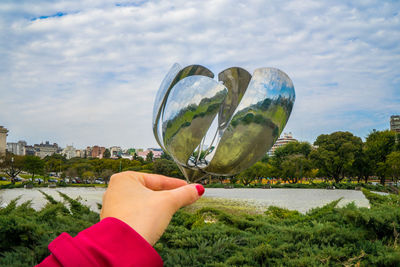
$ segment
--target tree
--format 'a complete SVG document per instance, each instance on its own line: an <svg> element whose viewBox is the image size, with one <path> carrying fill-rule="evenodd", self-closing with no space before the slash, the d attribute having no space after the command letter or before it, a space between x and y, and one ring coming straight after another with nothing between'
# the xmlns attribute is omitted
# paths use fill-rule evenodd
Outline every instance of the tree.
<svg viewBox="0 0 400 267"><path fill-rule="evenodd" d="M238 177L235 175L231 176L228 177L230 183L232 184L236 184L238 180Z"/></svg>
<svg viewBox="0 0 400 267"><path fill-rule="evenodd" d="M248 168L237 175L239 179L240 182L245 186L249 185L251 183L256 180L256 177L255 177L250 169L251 168Z"/></svg>
<svg viewBox="0 0 400 267"><path fill-rule="evenodd" d="M154 155L152 151L150 151L146 156L146 162L152 162L153 160Z"/></svg>
<svg viewBox="0 0 400 267"><path fill-rule="evenodd" d="M310 159L311 169L307 174L307 175L306 179L310 181L311 179L311 181L315 178L317 177L319 170L314 168L312 168L312 164Z"/></svg>
<svg viewBox="0 0 400 267"><path fill-rule="evenodd" d="M109 184L108 183L111 177L114 173L113 171L109 169L105 169L105 171L104 169L100 175L100 177L104 180L105 184Z"/></svg>
<svg viewBox="0 0 400 267"><path fill-rule="evenodd" d="M293 165L288 161L292 160L296 160L300 156L302 156L302 159L308 159L309 155L312 150L311 144L307 142L291 142L287 144L276 149L273 156L269 161L271 164L268 171L268 176L277 178L280 177L286 180L294 182L294 173L290 174L289 165ZM285 162L286 169L284 173L281 165ZM291 177L287 177L288 174ZM301 174L304 175L304 172ZM298 177L295 179L299 179Z"/></svg>
<svg viewBox="0 0 400 267"><path fill-rule="evenodd" d="M32 176L31 178L32 182L33 182L35 174L42 174L44 169L45 164L43 160L37 156L26 156L24 162L24 170L31 174Z"/></svg>
<svg viewBox="0 0 400 267"><path fill-rule="evenodd" d="M119 161L114 161L116 165L113 166L117 166L117 170L113 169L114 172L119 172L129 170L130 166L133 166L131 165L135 162L128 159L124 158L122 159L117 160ZM152 162L151 165L151 170L152 168Z"/></svg>
<svg viewBox="0 0 400 267"><path fill-rule="evenodd" d="M64 173L63 171L60 176L63 182L65 183L66 175L65 171Z"/></svg>
<svg viewBox="0 0 400 267"><path fill-rule="evenodd" d="M84 181L88 181L89 180L91 184L93 184L95 179L95 174L91 171L86 171L82 174L82 178Z"/></svg>
<svg viewBox="0 0 400 267"><path fill-rule="evenodd" d="M108 159L112 156L111 155L109 148L108 150L107 148L103 154L103 158Z"/></svg>
<svg viewBox="0 0 400 267"><path fill-rule="evenodd" d="M303 155L307 158L311 152L312 150L311 144L307 142L299 142L295 141L297 142L291 142L283 146L277 148L274 153L274 157L275 161L279 164L287 157L291 155L299 155L299 154Z"/></svg>
<svg viewBox="0 0 400 267"><path fill-rule="evenodd" d="M149 173L153 173L154 167L154 163L152 162L145 164L141 166L141 170L139 171Z"/></svg>
<svg viewBox="0 0 400 267"><path fill-rule="evenodd" d="M53 155L48 155L42 159L46 162L52 159L59 160L63 161L61 162L66 162L67 160L65 155L59 154L51 154Z"/></svg>
<svg viewBox="0 0 400 267"><path fill-rule="evenodd" d="M270 159L269 155L267 154L266 153L260 161L264 163L268 163Z"/></svg>
<svg viewBox="0 0 400 267"><path fill-rule="evenodd" d="M171 156L168 154L164 152L162 153L160 158L162 159L173 160Z"/></svg>
<svg viewBox="0 0 400 267"><path fill-rule="evenodd" d="M45 166L46 170L50 172L54 172L58 174L61 170L63 161L60 159L53 158L49 158L46 162L45 160Z"/></svg>
<svg viewBox="0 0 400 267"><path fill-rule="evenodd" d="M183 178L183 176L178 167L175 163L174 161L165 159L158 159L154 161L153 168L153 172L159 174L172 177Z"/></svg>
<svg viewBox="0 0 400 267"><path fill-rule="evenodd" d="M370 165L368 156L366 152L365 145L363 143L363 147L358 155L357 154L353 164L354 170L354 174L357 176L358 184L362 178L364 181L367 184L369 176L373 173L372 172Z"/></svg>
<svg viewBox="0 0 400 267"><path fill-rule="evenodd" d="M250 175L254 176L257 180L258 178L259 183L261 183L263 178L269 176L267 172L267 164L264 163L260 161L258 162L257 162L248 169Z"/></svg>
<svg viewBox="0 0 400 267"><path fill-rule="evenodd" d="M260 184L261 183L263 178L270 176L268 172L270 171L271 166L260 161L258 161L253 165L240 173L236 177L240 179L238 180L245 185L247 185L256 180L258 180ZM224 179L227 177L223 177Z"/></svg>
<svg viewBox="0 0 400 267"><path fill-rule="evenodd" d="M58 175L60 175L60 171L61 172L66 169L66 166L67 160L65 155L58 154L54 154L50 156L46 156L43 160L45 163L45 171L48 172L54 172Z"/></svg>
<svg viewBox="0 0 400 267"><path fill-rule="evenodd" d="M218 183L223 184L223 181L227 178L224 176L215 176L213 176L217 178L216 179L220 182Z"/></svg>
<svg viewBox="0 0 400 267"><path fill-rule="evenodd" d="M92 171L93 170L93 166L88 163L77 163L79 164L75 164L71 167L74 168L75 168L77 176L80 177L82 177L84 172L88 171Z"/></svg>
<svg viewBox="0 0 400 267"><path fill-rule="evenodd" d="M141 157L137 155L139 154L135 153L133 157L133 160L139 161L141 164L144 164L145 160Z"/></svg>
<svg viewBox="0 0 400 267"><path fill-rule="evenodd" d="M17 156L10 153L7 153L5 157L1 162L0 160L0 169L3 169L5 173L9 176L12 183L13 184L15 184L15 180L18 175L22 172L24 165L24 161L25 157L23 156Z"/></svg>
<svg viewBox="0 0 400 267"><path fill-rule="evenodd" d="M288 183L296 183L305 177L306 173L311 170L311 166L310 162L305 156L301 154L296 154L298 155L291 155L284 160L281 165L282 173L283 180L286 180L290 182Z"/></svg>
<svg viewBox="0 0 400 267"><path fill-rule="evenodd" d="M62 178L64 174L65 176L70 178L70 182L71 182L71 178L77 177L78 174L76 168L72 167L70 167L65 171L67 172L63 172L61 175Z"/></svg>
<svg viewBox="0 0 400 267"><path fill-rule="evenodd" d="M116 162L115 160L103 159L94 158L94 159L89 160L88 164L89 163L92 167L92 170L98 175L100 175L101 174L103 170L108 169L106 168L112 169Z"/></svg>
<svg viewBox="0 0 400 267"><path fill-rule="evenodd" d="M386 163L388 171L388 172L392 177L393 182L397 182L399 180L400 176L400 151L393 151L387 156Z"/></svg>
<svg viewBox="0 0 400 267"><path fill-rule="evenodd" d="M381 184L384 185L385 183L385 178L387 174L386 166L385 162L387 157L391 152L395 150L396 146L395 142L396 138L396 133L392 131L387 130L385 131L374 131L369 134L366 139L365 146L365 151L368 158L369 166L371 169L372 173L376 174L380 179Z"/></svg>
<svg viewBox="0 0 400 267"><path fill-rule="evenodd" d="M311 158L322 174L334 179L337 184L344 179L345 175L352 173L353 164L357 156L360 152L362 148L362 142L361 138L355 136L349 132L335 132L331 134L323 134L317 137L314 145L319 147L315 150L311 151L310 156Z"/></svg>

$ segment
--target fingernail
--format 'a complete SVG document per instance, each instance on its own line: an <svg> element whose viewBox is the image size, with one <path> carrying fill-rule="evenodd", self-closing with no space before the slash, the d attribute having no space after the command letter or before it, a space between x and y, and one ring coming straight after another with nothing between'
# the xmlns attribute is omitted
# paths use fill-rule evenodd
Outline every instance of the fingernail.
<svg viewBox="0 0 400 267"><path fill-rule="evenodd" d="M198 184L197 186L196 184L196 188L198 192L198 195L201 196L204 194L205 190L205 189L202 185Z"/></svg>

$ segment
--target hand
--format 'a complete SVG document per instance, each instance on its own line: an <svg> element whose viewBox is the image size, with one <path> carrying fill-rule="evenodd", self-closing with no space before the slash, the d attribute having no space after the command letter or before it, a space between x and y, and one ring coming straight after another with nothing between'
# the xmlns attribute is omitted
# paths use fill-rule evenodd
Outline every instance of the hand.
<svg viewBox="0 0 400 267"><path fill-rule="evenodd" d="M128 224L138 233L152 245L158 241L168 225L173 215L179 208L193 203L198 200L204 192L204 187L198 184L188 184L184 180L158 175L128 171L112 175L108 188L104 194L102 208L100 215L101 220L108 217L114 217Z"/></svg>

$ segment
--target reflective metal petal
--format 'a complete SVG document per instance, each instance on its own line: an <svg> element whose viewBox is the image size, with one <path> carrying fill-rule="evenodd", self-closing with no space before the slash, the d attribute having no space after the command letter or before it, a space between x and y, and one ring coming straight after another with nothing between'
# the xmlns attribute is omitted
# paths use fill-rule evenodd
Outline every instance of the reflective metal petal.
<svg viewBox="0 0 400 267"><path fill-rule="evenodd" d="M153 128L156 123L156 119L160 109L164 100L167 96L167 92L176 76L182 68L178 63L175 63L170 69L164 78L157 92L154 103L153 110L153 116L152 120Z"/></svg>
<svg viewBox="0 0 400 267"><path fill-rule="evenodd" d="M214 80L208 77L195 75L188 77L179 81L172 89L166 102L162 122L162 131L163 141L166 149L178 164L189 167L188 165L189 159L200 144L204 136L218 112L228 92L226 87ZM196 164L192 161L192 167Z"/></svg>
<svg viewBox="0 0 400 267"><path fill-rule="evenodd" d="M153 116L152 120L153 132L157 142L160 146L161 148L165 150L163 145L161 141L159 127L159 120L161 112L162 107L169 93L168 90L171 89L171 85L173 81L179 72L182 68L178 63L175 63L168 72L166 76L164 78L157 92L153 108Z"/></svg>
<svg viewBox="0 0 400 267"><path fill-rule="evenodd" d="M262 158L272 146L284 128L292 110L295 99L295 94L293 84L289 77L283 72L277 69L271 68L260 68L255 71L248 87L228 126L224 132L219 143L215 150L215 153L211 161L204 171L208 173L220 175L233 175L249 167Z"/></svg>
<svg viewBox="0 0 400 267"><path fill-rule="evenodd" d="M175 63L171 68L163 80L157 93L153 109L153 118L152 122L153 126L153 132L157 142L164 151L166 146L162 143L162 139L160 135L159 123L163 113L165 103L173 86L186 77L194 75L201 75L213 78L214 74L208 69L200 65L190 65L182 69L179 64Z"/></svg>
<svg viewBox="0 0 400 267"><path fill-rule="evenodd" d="M219 120L218 125L220 130L224 129L227 125L232 116L241 100L247 88L251 78L251 74L246 70L242 68L238 67L233 67L225 70L219 73L218 78L228 89L228 94L223 104L222 104L218 119Z"/></svg>

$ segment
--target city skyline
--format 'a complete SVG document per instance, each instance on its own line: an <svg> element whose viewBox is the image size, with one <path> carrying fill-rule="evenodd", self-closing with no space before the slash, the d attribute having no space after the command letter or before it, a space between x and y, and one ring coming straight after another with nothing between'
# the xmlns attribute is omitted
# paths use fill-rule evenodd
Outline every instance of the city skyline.
<svg viewBox="0 0 400 267"><path fill-rule="evenodd" d="M152 147L132 147L134 146L126 147L122 147L117 145L105 146L98 144L90 145L86 145L82 147L78 147L73 144L67 144L63 146L58 144L57 142L53 142L53 143L49 141L48 140L37 143L30 143L25 140L20 140L16 141L7 139L6 145L9 146L20 143L22 143L26 146L30 147L34 146L47 145L57 146L60 149L64 149L68 147L72 147L78 150L82 150L93 147L97 147L107 149L118 147L122 150L126 150L135 149L139 151L151 149L159 150L163 150L158 146Z"/></svg>
<svg viewBox="0 0 400 267"><path fill-rule="evenodd" d="M17 142L21 139L33 144L50 140L64 147L68 144L83 148L87 146L158 147L151 131L153 103L159 85L170 67L176 62L182 65L200 64L217 73L230 66L240 66L252 73L257 67L276 67L287 73L293 81L296 92L296 103L284 132L292 132L296 139L312 143L318 135L347 130L364 139L373 129L380 130L389 129L389 117L400 113L400 13L400 2L372 1L365 3L350 1L338 1L331 3L316 1L290 1L283 3L271 1L173 1L119 1L113 3L103 0L93 2L77 1L49 1L41 0L33 3L29 1L1 1L0 10L0 56L0 124L9 129L8 141Z"/></svg>
<svg viewBox="0 0 400 267"><path fill-rule="evenodd" d="M57 154L62 155L69 159L77 157L80 158L113 158L111 159L123 158L133 160L135 155L144 159L145 159L150 152L153 153L153 158L159 158L162 156L163 152L161 148L149 148L145 149L141 148L122 148L118 146L105 147L96 145L92 146L87 146L84 148L76 148L72 145L68 145L64 148L55 143L51 143L47 141L37 144L32 145L23 140L16 142L8 142L4 145L5 140L4 139L5 135L3 133L0 144L0 156L4 154L6 150L7 152L17 156L37 156L43 159L43 158ZM105 156L107 151L109 156Z"/></svg>

